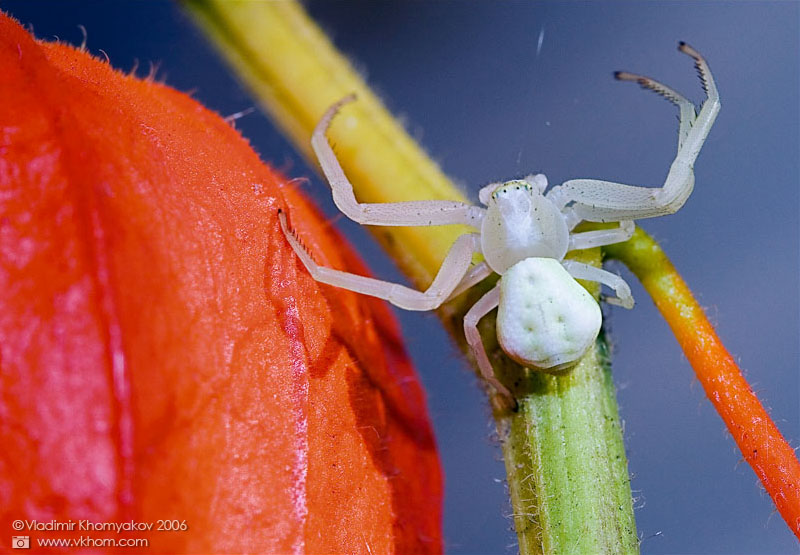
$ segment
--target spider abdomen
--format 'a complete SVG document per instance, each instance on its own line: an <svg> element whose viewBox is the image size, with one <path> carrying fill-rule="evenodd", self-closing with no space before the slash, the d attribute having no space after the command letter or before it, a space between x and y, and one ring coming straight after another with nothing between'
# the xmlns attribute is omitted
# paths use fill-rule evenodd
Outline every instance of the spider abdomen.
<svg viewBox="0 0 800 555"><path fill-rule="evenodd" d="M580 359L597 337L601 324L601 312L597 301L579 284L569 274L559 261L551 258L527 258L517 263L502 275L500 282L500 299L497 320L497 335L503 350L513 359L526 366L542 370L557 371Z"/></svg>

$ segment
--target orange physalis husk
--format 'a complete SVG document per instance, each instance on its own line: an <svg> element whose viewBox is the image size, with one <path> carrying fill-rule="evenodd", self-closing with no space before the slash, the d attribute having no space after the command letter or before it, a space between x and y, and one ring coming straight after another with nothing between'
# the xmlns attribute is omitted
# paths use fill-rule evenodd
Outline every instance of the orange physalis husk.
<svg viewBox="0 0 800 555"><path fill-rule="evenodd" d="M363 274L367 271L334 230L285 179L266 166L230 125L189 97L160 84L125 75L80 50L62 44L37 42L11 18L0 15L0 404L0 545L7 545L14 518L39 521L148 522L172 518L187 527L173 532L90 533L94 537L147 538L147 552L399 552L441 552L441 473L423 393L400 341L397 325L383 303L316 283L301 266L279 229L277 212L280 207L320 263ZM14 531L36 539L88 535L76 532Z"/></svg>

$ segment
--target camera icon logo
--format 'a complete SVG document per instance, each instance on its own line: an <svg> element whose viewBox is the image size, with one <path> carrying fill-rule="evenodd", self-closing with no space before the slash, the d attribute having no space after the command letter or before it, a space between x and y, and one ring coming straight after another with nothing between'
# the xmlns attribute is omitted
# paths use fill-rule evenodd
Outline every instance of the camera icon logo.
<svg viewBox="0 0 800 555"><path fill-rule="evenodd" d="M30 549L30 536L12 536L11 545L13 549Z"/></svg>

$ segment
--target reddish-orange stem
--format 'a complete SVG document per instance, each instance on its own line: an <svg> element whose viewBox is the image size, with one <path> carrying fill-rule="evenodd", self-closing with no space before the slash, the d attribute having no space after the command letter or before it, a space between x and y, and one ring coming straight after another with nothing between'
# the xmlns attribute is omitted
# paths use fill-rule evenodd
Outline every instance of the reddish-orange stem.
<svg viewBox="0 0 800 555"><path fill-rule="evenodd" d="M710 400L724 421L746 460L756 473L784 519L796 536L800 539L800 464L794 451L784 438L746 381L737 365L722 343L689 289L665 254L653 239L638 228L632 239L625 243L608 247L606 251L611 257L621 260L641 281L675 335Z"/></svg>

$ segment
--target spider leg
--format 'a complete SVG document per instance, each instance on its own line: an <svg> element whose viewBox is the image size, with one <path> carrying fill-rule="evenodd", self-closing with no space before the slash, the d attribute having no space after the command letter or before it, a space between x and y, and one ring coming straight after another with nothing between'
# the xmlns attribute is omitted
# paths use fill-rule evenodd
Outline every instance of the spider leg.
<svg viewBox="0 0 800 555"><path fill-rule="evenodd" d="M659 216L674 213L684 204L693 190L694 182L693 165L720 109L719 95L708 65L701 55L686 43L680 43L679 50L693 58L707 95L699 113L691 124L687 123L691 116L690 107L685 99L667 87L646 78L639 82L644 86L666 96L681 108L682 120L679 135L680 146L663 186L659 188L640 187L605 181L588 179L570 180L552 189L546 196L563 210L570 202L574 216L583 220L604 222L630 220ZM641 79L631 74L622 74L621 79L626 80Z"/></svg>
<svg viewBox="0 0 800 555"><path fill-rule="evenodd" d="M477 284L490 275L493 271L484 260L470 269L464 276L462 280L450 295L447 300L451 300L467 290Z"/></svg>
<svg viewBox="0 0 800 555"><path fill-rule="evenodd" d="M497 378L488 357L477 327L479 320L499 305L500 289L496 286L482 297L466 314L464 318L464 329L467 342L475 358L484 379L499 393L504 396L510 409L516 407L516 401L511 393Z"/></svg>
<svg viewBox="0 0 800 555"><path fill-rule="evenodd" d="M332 120L342 106L355 100L355 95L351 95L339 101L329 108L317 125L312 135L311 144L318 158L322 170L332 189L333 199L337 207L349 218L361 224L391 226L422 226L462 224L478 227L485 211L482 208L457 201L437 200L414 201L390 203L359 203L355 198L353 188L336 157L326 137L326 132Z"/></svg>
<svg viewBox="0 0 800 555"><path fill-rule="evenodd" d="M310 254L287 224L285 213L280 210L278 214L281 228L287 240L313 278L317 281L359 293L383 299L403 309L418 311L433 310L445 302L460 282L469 269L473 253L479 248L479 236L475 234L463 234L454 242L433 281L426 291L422 292L402 285L337 270L316 264Z"/></svg>
<svg viewBox="0 0 800 555"><path fill-rule="evenodd" d="M575 233L571 233L569 237L569 242L568 251L584 249L602 246L627 241L633 235L635 228L634 222L629 220L619 221L619 227L614 228Z"/></svg>
<svg viewBox="0 0 800 555"><path fill-rule="evenodd" d="M679 107L679 129L678 150L682 146L696 118L696 114L694 106L691 102L671 88L663 84L648 77L626 72L619 71L614 74L615 78L622 81L632 81L638 83L641 87L657 93Z"/></svg>
<svg viewBox="0 0 800 555"><path fill-rule="evenodd" d="M562 265L573 278L598 282L612 288L616 293L618 297L605 297L604 300L609 304L621 306L629 309L634 307L634 301L629 286L620 276L599 268L582 263L570 260L563 260Z"/></svg>

